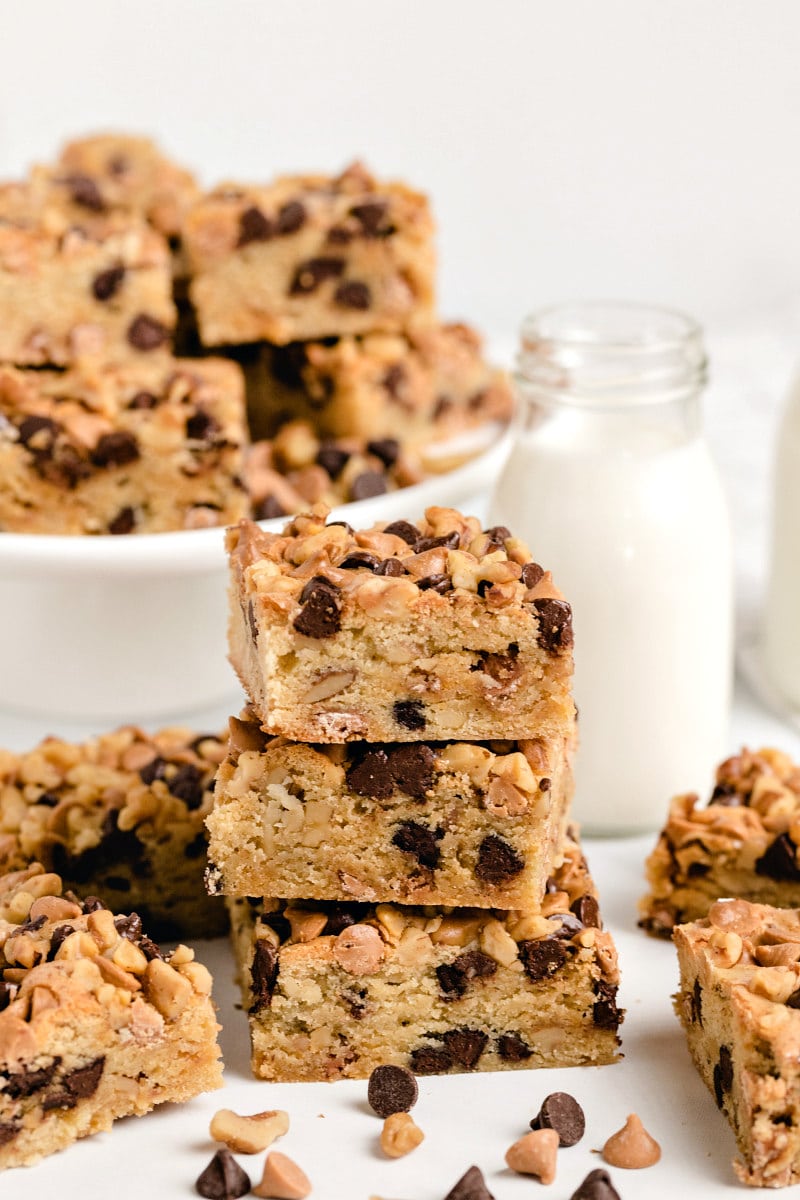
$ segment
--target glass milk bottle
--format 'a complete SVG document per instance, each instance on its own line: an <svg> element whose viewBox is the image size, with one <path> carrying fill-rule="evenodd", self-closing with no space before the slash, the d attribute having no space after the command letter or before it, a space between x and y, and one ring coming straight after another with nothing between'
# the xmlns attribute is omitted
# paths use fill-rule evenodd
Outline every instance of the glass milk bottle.
<svg viewBox="0 0 800 1200"><path fill-rule="evenodd" d="M778 438L773 505L771 570L766 607L766 619L763 637L765 667L772 683L793 708L800 709L800 375L795 380L789 395Z"/></svg>
<svg viewBox="0 0 800 1200"><path fill-rule="evenodd" d="M678 792L708 790L716 763L725 756L732 676L732 555L728 515L720 481L702 435L700 394L707 375L701 329L685 316L670 311L628 304L585 303L544 310L524 322L516 378L521 414L517 439L492 501L491 524L505 524L528 542L534 559L553 573L554 580L574 609L575 697L580 715L574 812L586 832L617 834L653 830L664 821L669 799Z"/></svg>

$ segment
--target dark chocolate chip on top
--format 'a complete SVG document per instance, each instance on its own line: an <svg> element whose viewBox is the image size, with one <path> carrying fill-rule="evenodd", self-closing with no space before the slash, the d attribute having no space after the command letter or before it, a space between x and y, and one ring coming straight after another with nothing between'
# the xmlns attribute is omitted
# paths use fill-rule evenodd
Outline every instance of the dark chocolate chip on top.
<svg viewBox="0 0 800 1200"><path fill-rule="evenodd" d="M159 348L170 340L169 330L158 320L146 314L139 314L131 323L127 331L127 341L136 349L143 351L149 351Z"/></svg>
<svg viewBox="0 0 800 1200"><path fill-rule="evenodd" d="M273 222L256 206L250 206L242 212L239 221L239 231L237 246L241 247L252 242L269 240L274 234Z"/></svg>
<svg viewBox="0 0 800 1200"><path fill-rule="evenodd" d="M237 1200L248 1193L251 1187L250 1178L234 1158L228 1149L223 1148L217 1152L197 1179L195 1186L199 1195L210 1200Z"/></svg>
<svg viewBox="0 0 800 1200"><path fill-rule="evenodd" d="M547 598L533 600L532 606L538 617L539 622L538 643L543 649L552 654L571 648L573 644L572 614L570 605L563 601Z"/></svg>
<svg viewBox="0 0 800 1200"><path fill-rule="evenodd" d="M368 1101L374 1112L383 1119L395 1113L411 1111L418 1098L418 1086L414 1074L405 1067L388 1064L375 1067L370 1076L368 1084Z"/></svg>
<svg viewBox="0 0 800 1200"><path fill-rule="evenodd" d="M300 597L301 611L294 620L293 626L302 635L318 639L328 637L338 632L341 627L341 602L336 585L322 576L315 576L304 587Z"/></svg>
<svg viewBox="0 0 800 1200"><path fill-rule="evenodd" d="M560 1147L574 1146L583 1137L585 1130L585 1117L582 1107L570 1094L563 1092L554 1092L547 1096L542 1103L539 1113L531 1120L530 1125L532 1130L553 1129L558 1133Z"/></svg>
<svg viewBox="0 0 800 1200"><path fill-rule="evenodd" d="M399 520L389 524L384 528L383 533L398 537L414 548L421 537L420 531L416 526L409 522L404 520Z"/></svg>
<svg viewBox="0 0 800 1200"><path fill-rule="evenodd" d="M446 1195L445 1200L495 1200L486 1184L483 1174L477 1166L471 1166Z"/></svg>

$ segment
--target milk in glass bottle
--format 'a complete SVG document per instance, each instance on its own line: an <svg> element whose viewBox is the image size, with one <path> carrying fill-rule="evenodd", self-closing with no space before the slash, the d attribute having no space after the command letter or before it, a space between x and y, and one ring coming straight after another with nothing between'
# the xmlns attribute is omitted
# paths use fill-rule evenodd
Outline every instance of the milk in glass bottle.
<svg viewBox="0 0 800 1200"><path fill-rule="evenodd" d="M767 595L765 626L763 640L765 665L771 681L785 701L795 710L800 710L800 374L790 392L780 427L775 464L770 582Z"/></svg>
<svg viewBox="0 0 800 1200"><path fill-rule="evenodd" d="M549 571L574 610L575 696L580 715L574 813L587 833L630 833L651 830L663 823L671 795L686 791L706 791L716 763L725 755L732 675L732 555L728 514L720 482L702 434L700 395L707 376L702 331L690 318L667 310L626 304L592 303L559 307L538 313L524 322L516 378L521 414L517 438L493 498L490 523L505 524L528 542L534 558Z"/></svg>

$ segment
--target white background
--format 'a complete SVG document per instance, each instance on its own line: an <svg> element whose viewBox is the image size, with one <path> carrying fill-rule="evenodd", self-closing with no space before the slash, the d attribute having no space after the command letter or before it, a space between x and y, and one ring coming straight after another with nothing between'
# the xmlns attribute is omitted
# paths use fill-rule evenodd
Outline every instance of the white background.
<svg viewBox="0 0 800 1200"><path fill-rule="evenodd" d="M62 138L77 131L116 126L152 132L211 183L224 176L267 180L276 171L337 168L360 154L381 174L402 176L432 193L441 228L443 309L496 334L515 329L525 310L572 297L614 296L680 305L707 322L791 299L800 279L800 6L792 0L571 0L293 0L69 0L4 0L0 25L0 175L18 174L31 160L47 158Z"/></svg>

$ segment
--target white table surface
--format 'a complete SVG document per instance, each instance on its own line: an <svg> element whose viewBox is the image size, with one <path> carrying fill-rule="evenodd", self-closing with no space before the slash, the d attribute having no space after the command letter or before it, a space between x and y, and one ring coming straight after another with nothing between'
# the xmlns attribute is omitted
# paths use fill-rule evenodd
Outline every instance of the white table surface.
<svg viewBox="0 0 800 1200"><path fill-rule="evenodd" d="M735 1140L692 1066L669 1000L677 985L677 965L672 945L645 937L636 927L636 902L643 889L642 866L653 837L586 842L587 854L600 891L603 915L618 944L622 974L620 1000L628 1012L622 1029L624 1060L610 1067L420 1079L420 1098L413 1115L427 1137L421 1147L404 1160L387 1161L376 1146L381 1123L366 1105L366 1083L274 1085L254 1081L249 1074L246 1020L236 1006L231 956L225 940L198 944L198 957L213 970L225 1065L225 1090L179 1106L166 1106L146 1118L118 1122L111 1133L88 1139L37 1166L0 1176L0 1199L137 1200L149 1195L170 1200L195 1195L193 1183L215 1149L206 1132L212 1112L225 1105L243 1113L284 1107L292 1118L290 1131L277 1147L297 1160L308 1173L320 1200L441 1200L469 1164L479 1164L497 1200L529 1196L541 1185L504 1169L504 1150L525 1132L543 1097L555 1089L573 1092L587 1111L587 1134L579 1146L559 1152L557 1181L541 1194L567 1200L588 1171L602 1163L592 1152L636 1110L664 1150L661 1163L643 1172L610 1171L622 1200L661 1200L743 1194L730 1166ZM800 310L765 315L735 330L712 331L710 340L716 375L707 406L709 436L728 484L736 536L741 623L748 628L756 621L764 574L769 470L777 414L800 339ZM775 744L800 757L800 734L761 704L742 681L738 682L729 746ZM0 745L24 748L48 732L76 738L89 732L82 724L34 722L0 712ZM197 728L217 728L237 706L234 696L227 710L186 715ZM252 1159L252 1179L258 1180L263 1154ZM783 1194L800 1195L800 1186Z"/></svg>

